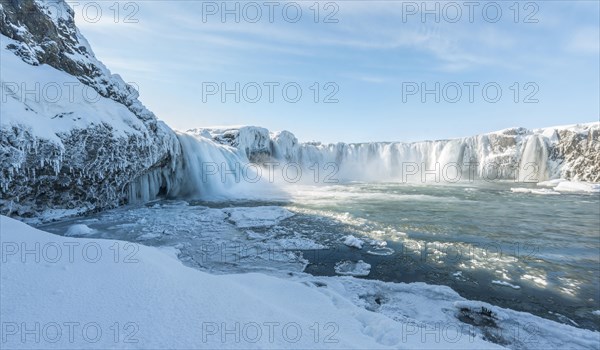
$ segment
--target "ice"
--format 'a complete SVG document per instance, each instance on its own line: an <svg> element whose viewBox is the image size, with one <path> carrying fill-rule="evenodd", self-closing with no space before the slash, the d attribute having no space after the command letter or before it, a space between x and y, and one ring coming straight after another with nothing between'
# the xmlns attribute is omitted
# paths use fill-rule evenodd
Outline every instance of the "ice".
<svg viewBox="0 0 600 350"><path fill-rule="evenodd" d="M97 231L93 229L84 224L76 224L71 226L70 226L66 233L65 232L65 236L84 236L93 234Z"/></svg>
<svg viewBox="0 0 600 350"><path fill-rule="evenodd" d="M18 320L18 324L57 323L79 320L94 320L102 329L133 322L137 330L135 336L137 348L197 348L199 344L208 348L388 348L489 349L502 347L482 339L495 339L511 349L560 349L564 348L597 349L600 334L524 313L502 308L482 302L466 300L448 287L428 285L423 283L390 283L346 277L319 277L295 273L284 279L256 273L213 275L184 266L174 258L175 249L164 250L137 245L134 263L115 262L115 246L119 257L125 257L132 252L126 248L130 243L115 240L75 238L80 245L95 244L104 252L100 260L90 264L81 254L75 254L72 262L65 253L63 259L49 263L33 263L35 259L23 262L19 251L4 255L5 261L0 266L3 285L1 311L4 323ZM237 326L231 322L239 322L241 327L252 322L261 325L267 322L277 322L281 325L294 323L307 328L305 336L292 343L278 335L272 340L264 335L251 344L241 335L239 342L232 336L221 337L223 323L233 330ZM15 220L2 216L0 220L0 240L3 247L14 242L15 247L66 243L67 239L37 230ZM47 348L76 349L89 346L85 339L77 337L72 341L64 335L52 344L43 337L39 343L23 343L20 335L6 333L4 346L8 348ZM329 322L336 326L336 343L315 342L308 328L317 322L321 326ZM497 328L467 324L459 320L462 316L481 317L482 307L489 311L489 320ZM107 330L94 346L98 348L128 348L130 344L114 343L113 333ZM203 326L217 324L219 332L203 338ZM442 333L433 333L442 328Z"/></svg>
<svg viewBox="0 0 600 350"><path fill-rule="evenodd" d="M347 261L343 261L336 263L334 268L336 273L341 275L356 276L368 276L370 272L371 266L370 264L366 263L362 260L357 261L359 262Z"/></svg>
<svg viewBox="0 0 600 350"><path fill-rule="evenodd" d="M561 193L550 189L541 188L543 189L529 188L510 188L511 192L516 193L527 193L541 195L558 195Z"/></svg>
<svg viewBox="0 0 600 350"><path fill-rule="evenodd" d="M1 312L4 321L33 327L38 323L42 325L91 320L104 332L94 342L94 348L130 348L132 343L125 343L121 337L116 344L112 328L130 326L136 331L127 333L135 343L135 348L157 349L188 348L245 348L393 348L403 347L452 348L490 348L497 347L478 338L471 339L466 337L455 343L438 343L434 339L422 340L420 335L411 335L403 339L398 332L405 324L378 313L374 313L354 304L343 290L319 287L309 282L313 277L305 276L302 281L286 280L255 273L217 276L186 267L169 254L155 248L140 246L135 256L135 263L115 262L115 248L123 257L130 253L124 248L126 243L118 241L81 239L80 244L93 244L106 253L97 261L90 263L79 254L74 254L74 260L62 259L51 264L24 262L18 254L12 255L0 266L3 280ZM16 242L28 245L62 244L66 239L31 228L15 220L1 216L1 243ZM76 336L72 338L63 334L48 341L44 336L38 343L32 337L23 342L21 336L6 333L3 341L6 348L42 348L75 349L90 347L87 338ZM248 325L261 327L262 337L225 336L225 329L236 329L236 323L240 329ZM317 342L309 327L324 327L327 323L335 329L331 343L324 342L320 335ZM303 331L301 336L291 339L280 334L282 327L289 324ZM268 336L266 324L279 324L272 337ZM322 285L328 286L330 282L326 280Z"/></svg>
<svg viewBox="0 0 600 350"><path fill-rule="evenodd" d="M214 129L203 133L224 144L239 148L240 153L249 157L253 154L260 154L262 159L268 156L278 161L295 162L307 169L316 163L320 165L336 164L335 179L341 181L395 181L420 182L422 178L420 173L404 178L402 166L407 163L417 164L419 169L435 168L435 163L443 167L449 164L466 164L457 172L446 174L446 178L467 180L470 176L468 171L473 171L477 178L481 178L488 164L503 164L499 172L500 179L504 179L535 183L542 182L565 176L589 180L596 178L594 163L587 160L588 155L569 153L573 142L584 142L573 136L585 135L600 128L600 123L595 122L575 125L529 130L522 128L512 128L490 133L460 139L416 142L412 143L388 142L323 144L318 142L300 143L293 134L287 131L269 133L266 129L255 127L246 127L235 129ZM557 159L550 152L558 148L566 152ZM265 146L270 136L270 148ZM558 131L562 136L558 138Z"/></svg>
<svg viewBox="0 0 600 350"><path fill-rule="evenodd" d="M374 239L370 241L371 248L367 251L367 254L381 256L393 255L394 251L393 249L387 247L387 243L388 242ZM385 232L381 231L375 231L377 232L373 232L373 234L385 234Z"/></svg>
<svg viewBox="0 0 600 350"><path fill-rule="evenodd" d="M268 227L277 225L281 221L293 216L295 214L284 208L276 206L263 206L259 207L229 208L222 210L229 215L229 219L239 228L245 228Z"/></svg>
<svg viewBox="0 0 600 350"><path fill-rule="evenodd" d="M568 181L564 179L553 179L551 180L538 182L536 185L538 186L547 187L554 187L558 185L561 182Z"/></svg>
<svg viewBox="0 0 600 350"><path fill-rule="evenodd" d="M351 247L357 248L358 249L362 249L364 242L364 241L352 235L347 235L349 236L345 236L344 239L343 243L348 246Z"/></svg>
<svg viewBox="0 0 600 350"><path fill-rule="evenodd" d="M600 184L584 182L562 181L554 188L555 191L562 192L587 193L600 193Z"/></svg>
<svg viewBox="0 0 600 350"><path fill-rule="evenodd" d="M395 251L393 249L386 247L376 247L369 249L367 252L367 254L380 256L386 256L394 254Z"/></svg>
<svg viewBox="0 0 600 350"><path fill-rule="evenodd" d="M521 288L520 286L512 284L508 282L500 280L494 280L490 283L502 286L511 287L509 288L517 289L517 290Z"/></svg>

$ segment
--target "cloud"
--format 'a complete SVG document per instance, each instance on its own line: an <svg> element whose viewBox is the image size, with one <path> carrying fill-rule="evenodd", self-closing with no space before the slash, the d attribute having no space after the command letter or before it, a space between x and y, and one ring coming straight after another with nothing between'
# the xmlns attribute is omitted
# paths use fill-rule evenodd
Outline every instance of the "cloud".
<svg viewBox="0 0 600 350"><path fill-rule="evenodd" d="M580 28L573 34L568 42L566 47L568 51L580 54L593 54L598 55L600 52L600 28L596 27L588 27L584 28Z"/></svg>

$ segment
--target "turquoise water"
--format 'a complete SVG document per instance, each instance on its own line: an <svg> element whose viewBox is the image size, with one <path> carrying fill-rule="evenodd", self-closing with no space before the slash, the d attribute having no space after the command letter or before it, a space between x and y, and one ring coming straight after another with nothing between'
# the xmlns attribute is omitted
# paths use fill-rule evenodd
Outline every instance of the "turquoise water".
<svg viewBox="0 0 600 350"><path fill-rule="evenodd" d="M394 252L385 256L370 255L367 248L357 249L339 246L328 254L316 254L305 271L316 274L332 275L334 262L342 259L363 260L373 266L369 278L398 282L423 282L448 285L467 298L482 300L505 307L525 311L566 323L592 329L599 329L598 320L591 312L600 309L600 256L600 196L596 194L576 194L544 195L512 192L510 188L526 186L508 182L445 186L422 186L390 183L384 184L370 184L358 183L328 188L319 198L311 193L311 200L302 200L294 206L307 210L324 213L349 214L335 220L364 236L385 241ZM513 287L497 284L490 281L509 282Z"/></svg>

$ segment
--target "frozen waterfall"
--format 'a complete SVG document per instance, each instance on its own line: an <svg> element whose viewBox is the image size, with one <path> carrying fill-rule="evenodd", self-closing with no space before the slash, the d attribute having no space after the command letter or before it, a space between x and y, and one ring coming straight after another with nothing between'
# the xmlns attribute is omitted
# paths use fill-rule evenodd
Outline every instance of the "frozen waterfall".
<svg viewBox="0 0 600 350"><path fill-rule="evenodd" d="M234 198L255 199L283 195L281 189L290 184L332 184L350 181L362 181L375 182L387 181L413 183L444 184L468 181L509 181L534 183L561 177L571 165L553 154L553 149L559 142L556 129L541 129L532 131L521 128L508 129L492 133L452 140L427 141L410 143L393 142L324 144L316 142L300 143L293 134L287 131L271 133L266 129L257 127L241 127L226 129L196 129L176 134L183 150L174 170L157 169L141 176L129 186L129 202L148 201L158 196L209 199L230 199ZM580 139L600 126L596 123L566 128Z"/></svg>

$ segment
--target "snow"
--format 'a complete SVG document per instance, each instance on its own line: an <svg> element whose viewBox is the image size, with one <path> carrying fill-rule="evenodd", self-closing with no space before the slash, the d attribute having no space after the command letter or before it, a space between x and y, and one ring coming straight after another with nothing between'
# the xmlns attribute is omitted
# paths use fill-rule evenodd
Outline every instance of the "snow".
<svg viewBox="0 0 600 350"><path fill-rule="evenodd" d="M520 286L512 284L508 282L500 280L494 280L490 283L502 286L511 287L509 288L517 289L517 290L521 288Z"/></svg>
<svg viewBox="0 0 600 350"><path fill-rule="evenodd" d="M2 302L0 306L3 322L4 348L78 349L83 348L285 348L426 348L489 349L501 347L485 341L481 337L491 334L513 349L559 349L567 347L596 350L600 334L481 302L466 300L447 287L417 283L407 284L358 279L351 277L317 277L295 272L285 279L255 273L243 274L213 275L185 266L175 259L178 247L154 248L113 240L61 237L37 230L15 220L2 216L0 220ZM457 317L466 310L477 311L483 307L491 311L498 329L487 329L460 322ZM293 343L280 332L286 326L302 329L302 337ZM39 342L23 328L34 329L39 325ZM57 339L51 335L57 324L63 332ZM272 337L268 337L268 324L277 325ZM251 331L257 327L263 332L257 340ZM316 325L321 330L316 342L312 330ZM324 335L333 335L334 343L325 343ZM69 338L67 325L74 327L73 338ZM56 247L61 248L62 255L51 254ZM102 330L102 336L95 339L95 329ZM30 253L37 244L41 245L37 253ZM82 332L84 327L90 329L85 338Z"/></svg>
<svg viewBox="0 0 600 350"><path fill-rule="evenodd" d="M4 129L8 126L22 126L38 137L62 144L57 134L69 132L74 129L85 129L92 125L107 123L114 129L115 135L124 136L128 134L139 134L147 127L127 107L110 99L102 97L92 88L80 82L77 78L47 65L33 66L26 63L6 48L8 44L17 42L0 34L0 54L2 58L2 112L1 125Z"/></svg>
<svg viewBox="0 0 600 350"><path fill-rule="evenodd" d="M542 188L543 189L527 188L511 188L512 193L527 193L541 195L559 195L560 193L556 191L550 189L546 189Z"/></svg>
<svg viewBox="0 0 600 350"><path fill-rule="evenodd" d="M554 189L555 191L562 192L586 193L600 193L600 184L590 183L586 182L582 182L562 181Z"/></svg>
<svg viewBox="0 0 600 350"><path fill-rule="evenodd" d="M97 231L93 229L84 224L76 224L71 226L70 226L66 233L65 232L65 236L84 236L93 234Z"/></svg>
<svg viewBox="0 0 600 350"><path fill-rule="evenodd" d="M370 272L371 266L370 264L366 263L362 260L357 261L359 262L347 261L342 261L335 264L334 269L336 273L341 275L356 276L368 276Z"/></svg>
<svg viewBox="0 0 600 350"><path fill-rule="evenodd" d="M398 321L355 304L335 280L309 284L309 277L286 280L255 273L236 275L212 275L187 267L160 249L135 245L135 250L129 249L133 244L119 241L63 238L37 230L15 220L2 216L0 220L4 262L1 266L3 335L3 347L14 349L35 347L44 349L117 348L171 349L196 348L407 348L499 348L477 336L460 333L450 341L440 341L434 337L423 337L412 320ZM72 255L49 256L45 254L25 254L19 247L33 247L37 244L44 247L72 247ZM405 335L400 331L408 327L413 331Z"/></svg>
<svg viewBox="0 0 600 350"><path fill-rule="evenodd" d="M229 215L229 219L239 228L245 228L268 227L277 225L281 221L291 217L295 214L286 209L278 206L260 206L262 207L240 208L229 208L222 210Z"/></svg>
<svg viewBox="0 0 600 350"><path fill-rule="evenodd" d="M561 182L568 181L564 179L553 179L551 180L538 182L536 185L538 186L545 187L555 187Z"/></svg>
<svg viewBox="0 0 600 350"><path fill-rule="evenodd" d="M527 193L543 195L554 195L564 193L600 193L600 184L588 182L570 181L562 179L554 179L537 183L537 186L544 187L552 187L550 188L540 188L540 189L525 187L511 188L511 191L515 193Z"/></svg>
<svg viewBox="0 0 600 350"><path fill-rule="evenodd" d="M348 246L351 247L357 248L358 249L362 249L364 242L364 241L352 235L347 235L349 236L345 236L344 239L343 243Z"/></svg>

